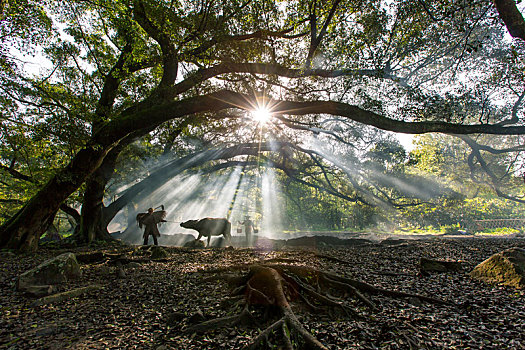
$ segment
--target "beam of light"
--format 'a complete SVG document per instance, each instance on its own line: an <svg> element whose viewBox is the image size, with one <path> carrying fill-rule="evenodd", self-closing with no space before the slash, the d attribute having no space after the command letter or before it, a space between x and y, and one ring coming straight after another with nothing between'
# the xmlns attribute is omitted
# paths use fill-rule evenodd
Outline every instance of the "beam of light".
<svg viewBox="0 0 525 350"><path fill-rule="evenodd" d="M254 194L253 192L255 188L252 177L244 175L237 190L238 192L232 207L231 211L230 220L232 224L232 235L242 236L246 235L243 228L244 227L238 223L244 221L244 217L247 215L251 217L252 220L256 221L256 209L255 211L256 204L254 201ZM241 228L241 232L237 232L237 228Z"/></svg>
<svg viewBox="0 0 525 350"><path fill-rule="evenodd" d="M275 172L269 168L262 175L261 191L262 197L262 205L263 215L261 225L261 234L269 238L273 238L281 236L283 230L282 219L282 214L284 210L281 200L279 196L280 192L280 187L275 175Z"/></svg>
<svg viewBox="0 0 525 350"><path fill-rule="evenodd" d="M233 194L232 188L235 188L236 181L240 175L239 172L232 171L231 173L223 175L219 175L212 181L205 181L201 194L195 199L196 193L190 193L189 201L179 213L182 221L193 219L199 219L207 217L226 217L229 203Z"/></svg>

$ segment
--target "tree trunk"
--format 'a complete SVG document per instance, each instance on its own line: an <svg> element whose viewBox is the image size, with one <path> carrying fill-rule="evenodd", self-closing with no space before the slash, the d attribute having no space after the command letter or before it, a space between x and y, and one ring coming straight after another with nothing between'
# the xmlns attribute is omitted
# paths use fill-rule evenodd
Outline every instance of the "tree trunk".
<svg viewBox="0 0 525 350"><path fill-rule="evenodd" d="M521 13L517 7L515 0L493 0L494 3L500 16L504 22L507 28L509 33L512 37L519 38L525 41L525 21Z"/></svg>
<svg viewBox="0 0 525 350"><path fill-rule="evenodd" d="M58 172L18 213L0 227L0 248L9 248L24 251L35 251L38 247L38 240L48 228L62 203L85 182L88 177L100 166L106 155L118 142L123 140L127 137L134 138L139 137L149 132L165 121L201 112L212 110L219 110L232 107L232 104L227 102L227 96L232 92L219 92L210 95L200 96L179 101L173 101L163 104L158 103L151 106L137 107L98 127L91 140L83 149L78 152L68 166Z"/></svg>
<svg viewBox="0 0 525 350"><path fill-rule="evenodd" d="M88 146L79 152L68 166L61 170L10 220L0 227L0 248L6 248L17 249L21 251L35 251L38 247L38 242L40 238L45 232L51 223L63 201L80 186L91 173L99 166L107 152L103 147Z"/></svg>
<svg viewBox="0 0 525 350"><path fill-rule="evenodd" d="M107 229L107 226L114 215L108 221L105 218L107 210L103 203L105 190L107 184L113 175L118 157L122 150L126 146L131 142L132 138L126 138L109 152L98 169L94 171L87 181L82 205L80 231L77 240L83 242L90 243L96 240L110 240L112 239Z"/></svg>
<svg viewBox="0 0 525 350"><path fill-rule="evenodd" d="M86 181L86 189L84 193L83 206L82 204L80 231L77 240L81 242L91 243L95 240L110 240L111 238L107 229L107 225L104 225L104 207L103 203L104 191L107 182L97 174L98 170Z"/></svg>

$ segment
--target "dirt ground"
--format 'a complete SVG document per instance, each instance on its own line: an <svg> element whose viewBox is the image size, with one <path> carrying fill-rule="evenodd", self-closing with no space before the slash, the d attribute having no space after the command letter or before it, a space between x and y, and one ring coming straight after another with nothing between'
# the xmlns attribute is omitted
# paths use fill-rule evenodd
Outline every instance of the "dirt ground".
<svg viewBox="0 0 525 350"><path fill-rule="evenodd" d="M235 326L199 333L184 332L188 326L200 321L233 314L239 311L229 300L231 289L223 278L215 278L209 270L228 266L278 260L294 264L314 267L363 281L378 287L420 294L448 301L450 305L430 304L414 298L392 298L380 295L367 295L379 308L373 311L351 297L337 296L357 313L351 317L328 309L320 313L312 313L298 303L293 304L294 311L305 328L329 349L525 349L525 293L511 288L486 284L472 280L468 274L477 264L499 251L516 246L525 247L524 238L457 238L437 237L423 240L389 240L381 243L356 241L352 243L333 245L310 240L306 246L281 244L277 251L267 246L256 248L216 248L193 250L174 247L165 247L170 256L162 261L148 261L148 251L136 246L117 245L97 247L107 253L122 253L125 257L141 262L133 267L124 267L124 274L109 262L82 264L82 277L59 288L65 290L92 285L101 285L102 289L57 303L31 307L34 298L16 291L13 286L17 276L48 258L69 251L78 253L98 248L42 249L36 254L19 256L5 251L0 253L0 349L241 349L276 319L261 320L261 326ZM438 273L423 277L417 270L420 257L444 260L463 261L463 272ZM255 315L263 315L262 311L255 310ZM302 348L298 339L297 348Z"/></svg>

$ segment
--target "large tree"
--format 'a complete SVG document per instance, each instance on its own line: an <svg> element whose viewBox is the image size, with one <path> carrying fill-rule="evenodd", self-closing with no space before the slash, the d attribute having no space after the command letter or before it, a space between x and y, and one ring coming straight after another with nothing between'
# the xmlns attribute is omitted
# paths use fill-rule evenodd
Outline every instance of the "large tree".
<svg viewBox="0 0 525 350"><path fill-rule="evenodd" d="M93 204L102 194L96 179L104 179L104 168L131 141L149 133L170 120L185 120L190 127L195 121L210 123L217 119L238 121L236 132L241 133L240 121L247 117L245 112L263 107L271 109L276 136L290 137L282 130L316 134L324 132L339 140L360 130L359 124L395 132L412 133L494 134L517 135L525 133L521 118L521 97L523 93L523 47L511 44L495 17L496 9L490 1L417 1L302 1L282 3L271 1L185 2L142 0L96 1L85 2L27 4L57 21L56 32L40 47L53 66L48 71L34 76L10 70L2 91L5 101L11 101L14 118L46 118L47 124L62 123L76 138L69 143L73 152L67 165L57 171L23 207L0 227L0 246L25 250L36 249L38 240L50 224L61 204L91 176L87 198ZM3 19L2 38L22 42L28 35L13 29L20 15L9 1ZM28 24L38 34L51 21L42 21ZM2 122L9 127L13 121L3 116Z"/></svg>

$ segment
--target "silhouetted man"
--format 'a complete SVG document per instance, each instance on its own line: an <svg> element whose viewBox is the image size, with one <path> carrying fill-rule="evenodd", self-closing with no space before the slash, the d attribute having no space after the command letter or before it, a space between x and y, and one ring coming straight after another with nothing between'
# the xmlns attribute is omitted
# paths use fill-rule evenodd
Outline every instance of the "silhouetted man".
<svg viewBox="0 0 525 350"><path fill-rule="evenodd" d="M138 213L136 219L139 225L139 228L145 227L143 238L144 238L144 245L148 245L149 235L153 236L154 245L158 245L158 238L160 235L157 225L162 222L167 222L163 219L166 217L166 212L163 205L161 205L162 210L155 212L153 208L149 208L147 213Z"/></svg>

